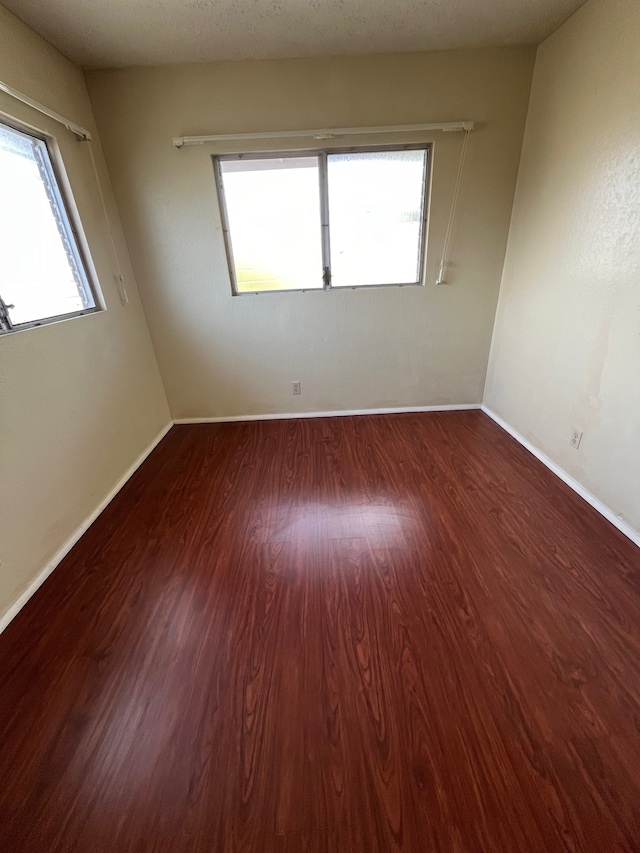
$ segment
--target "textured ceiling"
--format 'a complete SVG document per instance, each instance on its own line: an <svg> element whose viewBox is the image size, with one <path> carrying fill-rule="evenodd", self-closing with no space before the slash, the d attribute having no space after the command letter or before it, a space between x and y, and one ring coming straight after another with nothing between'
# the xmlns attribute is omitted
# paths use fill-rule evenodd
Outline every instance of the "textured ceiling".
<svg viewBox="0 0 640 853"><path fill-rule="evenodd" d="M2 0L3 4L77 63L86 67L114 67L242 59L333 55L492 46L540 42L555 29L585 0Z"/></svg>

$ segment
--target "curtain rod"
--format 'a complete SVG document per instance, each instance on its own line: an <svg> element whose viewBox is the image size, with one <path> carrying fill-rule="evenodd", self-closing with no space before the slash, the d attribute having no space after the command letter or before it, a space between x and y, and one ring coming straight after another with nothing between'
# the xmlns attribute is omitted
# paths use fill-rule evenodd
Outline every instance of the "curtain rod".
<svg viewBox="0 0 640 853"><path fill-rule="evenodd" d="M87 129L75 123L58 113L49 109L43 105L0 80L0 90L17 100L18 100L63 125L77 137L80 141L91 141L91 134Z"/></svg>
<svg viewBox="0 0 640 853"><path fill-rule="evenodd" d="M434 131L453 132L464 131L468 133L474 129L474 122L465 121L456 122L372 127L355 127L309 130L268 132L174 137L173 144L176 148L220 142L268 139L311 138L318 140L329 140L339 136L388 133L398 133L422 131Z"/></svg>

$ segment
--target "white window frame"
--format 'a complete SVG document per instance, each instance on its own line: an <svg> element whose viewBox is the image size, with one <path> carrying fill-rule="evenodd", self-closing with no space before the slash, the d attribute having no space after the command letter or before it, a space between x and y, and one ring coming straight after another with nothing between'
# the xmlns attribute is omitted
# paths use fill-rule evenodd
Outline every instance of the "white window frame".
<svg viewBox="0 0 640 853"><path fill-rule="evenodd" d="M425 284L428 225L430 206L433 143L413 143L401 145L349 147L260 152L248 152L229 154L212 155L216 188L220 212L227 263L233 296L248 296L284 293L305 293L372 289L373 290L391 287L419 287ZM363 284L335 287L331 286L329 204L327 159L329 155L362 152L371 153L418 150L425 152L422 186L422 204L418 268L420 272L418 281L378 284ZM319 192L321 221L323 270L323 288L292 288L272 290L238 291L231 237L221 166L222 161L296 158L308 157L318 157L319 171Z"/></svg>
<svg viewBox="0 0 640 853"><path fill-rule="evenodd" d="M80 281L82 291L90 295L94 304L78 311L73 311L22 323L11 323L8 307L4 301L0 291L0 336L95 313L105 310L103 301L88 246L68 179L55 137L42 132L0 113L0 124L13 131L43 143L47 158L43 164L49 181L49 188L60 219L58 225L63 228L68 252L71 256Z"/></svg>

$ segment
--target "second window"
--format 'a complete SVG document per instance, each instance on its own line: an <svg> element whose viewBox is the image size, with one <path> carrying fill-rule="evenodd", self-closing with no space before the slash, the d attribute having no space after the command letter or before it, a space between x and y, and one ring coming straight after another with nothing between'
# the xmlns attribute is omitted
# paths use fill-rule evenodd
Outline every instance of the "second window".
<svg viewBox="0 0 640 853"><path fill-rule="evenodd" d="M389 149L327 151L312 153L214 156L214 163L233 290L238 293L422 284L425 250L429 159L429 147L424 145Z"/></svg>

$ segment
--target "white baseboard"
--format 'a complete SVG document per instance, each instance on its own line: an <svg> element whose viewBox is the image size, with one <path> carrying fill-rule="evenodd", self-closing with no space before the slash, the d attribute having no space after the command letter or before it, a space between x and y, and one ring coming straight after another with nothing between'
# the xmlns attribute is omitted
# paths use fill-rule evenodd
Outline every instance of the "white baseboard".
<svg viewBox="0 0 640 853"><path fill-rule="evenodd" d="M565 483L635 544L640 548L640 531L635 530L609 507L602 502L522 435L487 406L483 404L480 409L491 418Z"/></svg>
<svg viewBox="0 0 640 853"><path fill-rule="evenodd" d="M173 423L178 424L216 423L275 420L317 418L324 417L338 417L364 415L455 411L470 410L477 410L481 408L481 404L452 404L409 407L323 411L269 414L237 415L210 417L176 418Z"/></svg>
<svg viewBox="0 0 640 853"><path fill-rule="evenodd" d="M483 404L448 404L429 406L312 412L189 418L178 418L166 425L134 462L90 515L79 526L14 603L0 618L0 634L4 630L62 560L169 431L174 424L217 423L288 419L353 416L358 415L459 411L480 409L492 419L635 544L640 548L640 532L633 528L528 440L487 406Z"/></svg>
<svg viewBox="0 0 640 853"><path fill-rule="evenodd" d="M172 427L174 422L170 422L160 432L127 470L96 508L80 525L55 554L19 597L0 618L0 634L3 631L54 570L57 566L106 507Z"/></svg>

